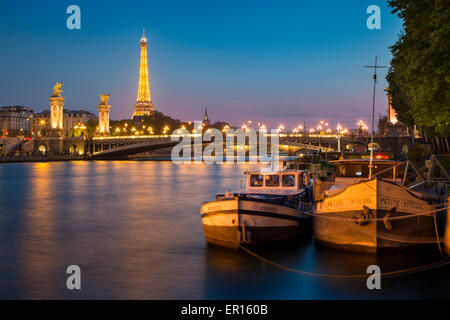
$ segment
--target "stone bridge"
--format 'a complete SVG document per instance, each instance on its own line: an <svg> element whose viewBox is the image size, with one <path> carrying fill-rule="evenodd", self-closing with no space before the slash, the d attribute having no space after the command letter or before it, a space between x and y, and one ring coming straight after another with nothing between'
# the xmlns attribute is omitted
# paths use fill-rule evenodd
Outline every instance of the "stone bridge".
<svg viewBox="0 0 450 320"><path fill-rule="evenodd" d="M88 149L91 159L125 159L132 155L152 151L158 149L172 147L178 143L177 141L173 142L170 137L160 137L156 138L141 138L123 139L119 138L113 139L94 139L88 142Z"/></svg>
<svg viewBox="0 0 450 320"><path fill-rule="evenodd" d="M159 149L174 147L178 142L172 142L170 136L166 136L126 137L98 137L88 141L87 151L91 159L109 159L126 158L131 155L141 153L152 151ZM283 147L288 147L290 152L298 150L307 150L319 152L335 152L338 144L332 144L330 138L324 142L319 139L309 139L304 137L301 139L286 135L282 135L279 140L280 148L283 153ZM268 147L270 151L270 138L268 141ZM210 143L208 142L202 142L203 145ZM226 140L224 137L224 148Z"/></svg>
<svg viewBox="0 0 450 320"><path fill-rule="evenodd" d="M80 156L84 156L88 159L124 159L132 155L162 149L169 149L179 143L176 141L171 141L170 135L164 135L158 136L109 137L97 137L90 139L81 137L77 138L49 137L39 137L33 138L32 149L36 153L43 153L51 155L60 154L67 154ZM306 151L319 152L324 153L338 151L338 137L334 135L325 136L319 135L281 134L279 137L280 151L292 155ZM380 150L398 153L402 152L406 153L409 149L411 145L411 137L375 137L374 141ZM367 151L370 138L366 136L350 138L341 136L340 141L342 151L351 151L362 152ZM267 145L270 149L270 138Z"/></svg>

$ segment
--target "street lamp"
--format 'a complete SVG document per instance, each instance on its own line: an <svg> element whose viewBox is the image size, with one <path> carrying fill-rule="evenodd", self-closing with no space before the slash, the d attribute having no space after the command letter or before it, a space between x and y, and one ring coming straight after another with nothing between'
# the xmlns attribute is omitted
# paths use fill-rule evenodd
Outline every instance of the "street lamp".
<svg viewBox="0 0 450 320"><path fill-rule="evenodd" d="M321 134L321 130L323 129L322 125L318 125L317 128L317 129L319 133L320 134Z"/></svg>
<svg viewBox="0 0 450 320"><path fill-rule="evenodd" d="M263 133L266 133L267 131L267 129L265 125L263 124L259 127L259 131Z"/></svg>
<svg viewBox="0 0 450 320"><path fill-rule="evenodd" d="M224 133L228 131L229 129L229 125L228 124L224 126L222 130L223 133L224 131Z"/></svg>

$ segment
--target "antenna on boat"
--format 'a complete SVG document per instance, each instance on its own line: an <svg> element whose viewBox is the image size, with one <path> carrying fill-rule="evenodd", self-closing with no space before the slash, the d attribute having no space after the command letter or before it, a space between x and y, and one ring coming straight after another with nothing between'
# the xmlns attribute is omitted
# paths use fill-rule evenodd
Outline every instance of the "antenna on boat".
<svg viewBox="0 0 450 320"><path fill-rule="evenodd" d="M372 118L371 139L370 155L369 172L369 179L372 179L373 157L373 150L374 140L373 142L374 134L374 122L375 102L376 83L377 81L377 73L376 73L378 68L388 68L385 66L378 66L377 63L377 56L375 56L375 65L373 66L364 66L364 68L372 68L374 69L373 80L374 78L373 91L373 95L372 114Z"/></svg>

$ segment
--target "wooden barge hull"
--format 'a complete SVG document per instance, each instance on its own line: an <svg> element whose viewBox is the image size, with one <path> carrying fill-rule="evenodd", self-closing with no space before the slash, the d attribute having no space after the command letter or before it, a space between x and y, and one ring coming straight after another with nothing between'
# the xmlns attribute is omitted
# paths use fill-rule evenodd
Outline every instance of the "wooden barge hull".
<svg viewBox="0 0 450 320"><path fill-rule="evenodd" d="M344 249L350 250L376 253L385 250L411 249L428 248L432 247L437 249L442 240L442 214L432 214L433 206L427 201L420 198L409 191L405 187L381 180L377 179L363 182L349 186L337 193L326 197L316 204L314 220L314 235L317 242Z"/></svg>
<svg viewBox="0 0 450 320"><path fill-rule="evenodd" d="M269 244L284 241L295 241L312 235L312 219L291 208L263 202L250 200L232 199L230 200L221 200L209 202L203 205L201 209L201 214L204 233L207 242L212 244L226 247L237 248L241 246L247 246Z"/></svg>

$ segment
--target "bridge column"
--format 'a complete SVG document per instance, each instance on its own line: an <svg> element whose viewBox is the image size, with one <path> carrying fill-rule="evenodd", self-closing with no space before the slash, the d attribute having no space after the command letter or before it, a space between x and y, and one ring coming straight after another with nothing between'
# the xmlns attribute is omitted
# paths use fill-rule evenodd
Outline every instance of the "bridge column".
<svg viewBox="0 0 450 320"><path fill-rule="evenodd" d="M109 124L109 118L110 110L111 106L108 104L108 100L110 96L109 94L104 94L100 96L101 98L101 102L98 106L99 118L99 129L100 135L107 135L107 137L110 133Z"/></svg>

